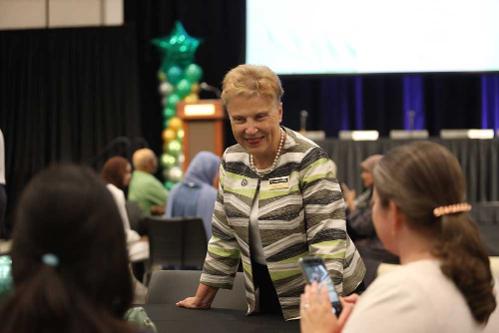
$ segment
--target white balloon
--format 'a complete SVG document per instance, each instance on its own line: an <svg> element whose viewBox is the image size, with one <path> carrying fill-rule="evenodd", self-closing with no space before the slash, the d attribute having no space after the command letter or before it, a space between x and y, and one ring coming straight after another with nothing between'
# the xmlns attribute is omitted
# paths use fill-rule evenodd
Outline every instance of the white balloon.
<svg viewBox="0 0 499 333"><path fill-rule="evenodd" d="M172 167L169 171L168 176L169 174L169 180L173 182L178 182L182 180L183 174L182 169L181 171L180 167Z"/></svg>
<svg viewBox="0 0 499 333"><path fill-rule="evenodd" d="M166 82L160 83L159 90L162 95L166 95L172 92L173 91L173 87L170 83Z"/></svg>

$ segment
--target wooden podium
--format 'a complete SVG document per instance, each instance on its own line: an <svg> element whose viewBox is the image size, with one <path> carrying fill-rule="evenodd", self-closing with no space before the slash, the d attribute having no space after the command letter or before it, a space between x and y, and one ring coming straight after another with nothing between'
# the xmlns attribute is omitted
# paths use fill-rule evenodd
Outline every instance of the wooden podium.
<svg viewBox="0 0 499 333"><path fill-rule="evenodd" d="M224 116L224 111L221 100L207 99L189 103L184 101L177 103L177 115L183 122L184 135L183 144L185 159L182 170L186 170L192 158L200 151L210 151L219 156L223 155L224 145L224 130L223 126Z"/></svg>

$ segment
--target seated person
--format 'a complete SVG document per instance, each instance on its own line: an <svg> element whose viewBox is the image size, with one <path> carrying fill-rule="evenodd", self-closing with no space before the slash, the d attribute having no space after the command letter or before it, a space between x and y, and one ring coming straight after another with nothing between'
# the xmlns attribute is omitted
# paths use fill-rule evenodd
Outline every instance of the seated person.
<svg viewBox="0 0 499 333"><path fill-rule="evenodd" d="M493 291L494 284L487 251L480 237L477 227L469 218L470 205L465 201L466 185L460 165L454 155L444 147L432 142L417 141L406 145L396 147L380 160L373 173L374 181L372 216L376 232L387 249L400 257L401 266L392 272L378 277L360 297L350 297L343 300L344 309L339 319L333 314L326 290L315 284L307 286L301 300L301 332L374 332L426 332L457 333L480 332L498 304Z"/></svg>
<svg viewBox="0 0 499 333"><path fill-rule="evenodd" d="M113 333L138 332L136 328L122 319L131 303L133 294L123 227L117 208L110 193L90 169L72 166L55 166L41 172L33 178L25 190L19 203L13 233L13 245L11 253L14 290L2 304L0 309L1 331L7 333L50 332L109 332Z"/></svg>
<svg viewBox="0 0 499 333"><path fill-rule="evenodd" d="M149 244L146 237L142 237L135 231L131 229L126 207L126 203L124 191L128 186L131 178L131 164L124 158L119 156L115 156L106 161L101 171L101 177L107 185L106 186L113 196L122 220L126 236L129 255L129 257L132 262L146 260L149 256Z"/></svg>
<svg viewBox="0 0 499 333"><path fill-rule="evenodd" d="M168 218L181 216L190 217L201 217L206 231L207 239L211 238L211 222L217 194L217 190L214 187L214 183L217 179L220 162L220 158L211 152L201 151L191 160L183 181L175 185L170 192L165 215Z"/></svg>
<svg viewBox="0 0 499 333"><path fill-rule="evenodd" d="M371 204L373 189L373 171L376 166L382 157L382 155L376 154L368 157L360 164L361 168L361 177L363 185L365 189L359 196L356 196L356 192L350 189L344 184L342 185L347 206L347 229L361 255L366 262L367 272L365 283L369 284L374 277L377 268L380 262L399 263L398 258L386 250L376 234L372 219L372 204Z"/></svg>
<svg viewBox="0 0 499 333"><path fill-rule="evenodd" d="M365 189L359 196L356 196L355 190L351 190L346 184L342 184L344 195L348 210L347 211L347 218L349 233L353 240L375 237L375 233L371 218L371 202L373 182L373 177L372 172L377 163L382 157L382 155L377 154L370 156L361 163L361 175L362 183Z"/></svg>
<svg viewBox="0 0 499 333"><path fill-rule="evenodd" d="M147 148L136 150L132 157L134 169L130 183L128 197L130 201L137 202L145 216L156 215L163 215L166 200L168 196L168 192L158 179L157 180L154 176L158 166L157 159L153 151Z"/></svg>

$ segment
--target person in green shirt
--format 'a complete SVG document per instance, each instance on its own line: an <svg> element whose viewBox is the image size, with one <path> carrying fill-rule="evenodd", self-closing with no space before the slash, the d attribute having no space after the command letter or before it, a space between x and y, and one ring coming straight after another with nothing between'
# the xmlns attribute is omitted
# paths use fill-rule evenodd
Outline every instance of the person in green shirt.
<svg viewBox="0 0 499 333"><path fill-rule="evenodd" d="M133 172L131 181L129 187L128 199L137 203L145 215L162 215L164 212L166 201L168 196L168 192L163 186L160 181L154 177L158 164L157 159L153 151L147 148L143 148L134 152L132 159L135 171Z"/></svg>

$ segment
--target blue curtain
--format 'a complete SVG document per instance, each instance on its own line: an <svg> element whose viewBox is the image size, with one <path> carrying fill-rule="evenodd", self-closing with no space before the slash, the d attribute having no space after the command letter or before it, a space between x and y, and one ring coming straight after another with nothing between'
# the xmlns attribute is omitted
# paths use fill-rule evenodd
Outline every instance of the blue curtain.
<svg viewBox="0 0 499 333"><path fill-rule="evenodd" d="M347 130L362 129L365 127L364 120L364 112L363 83L361 77L334 77L322 79L320 83L320 110L328 110L323 113L323 123L321 127L325 129L327 136L336 136L339 130Z"/></svg>
<svg viewBox="0 0 499 333"><path fill-rule="evenodd" d="M499 129L499 75L495 74L485 74L481 76L482 98L482 128L486 129L488 128L495 129Z"/></svg>
<svg viewBox="0 0 499 333"><path fill-rule="evenodd" d="M403 102L402 109L403 115L404 129L410 130L414 129L417 130L426 128L424 105L423 80L421 75L404 75L402 79L403 81Z"/></svg>

